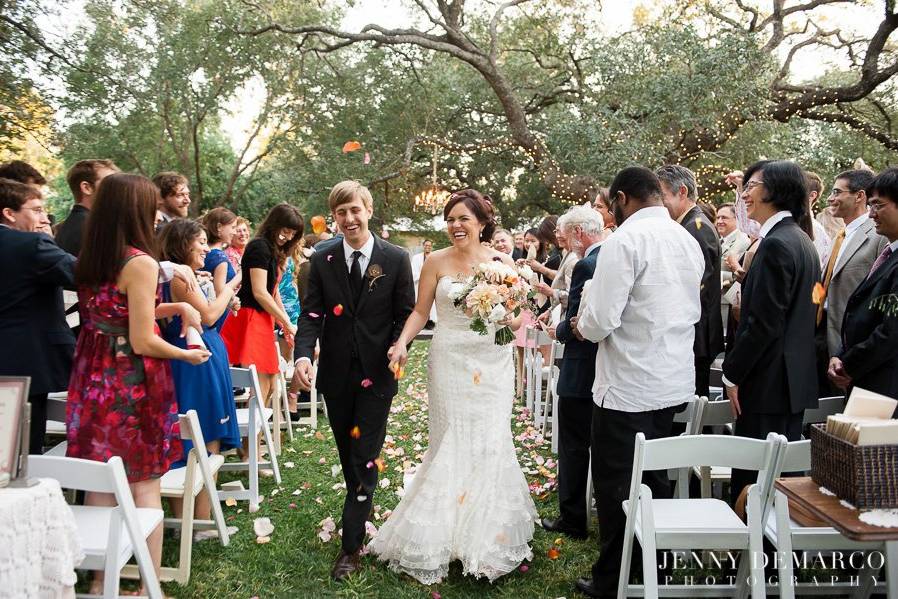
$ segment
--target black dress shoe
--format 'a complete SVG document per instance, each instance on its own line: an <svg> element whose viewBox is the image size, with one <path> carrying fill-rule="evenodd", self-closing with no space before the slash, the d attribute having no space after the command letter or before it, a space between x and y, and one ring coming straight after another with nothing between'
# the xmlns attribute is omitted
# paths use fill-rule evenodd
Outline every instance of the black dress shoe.
<svg viewBox="0 0 898 599"><path fill-rule="evenodd" d="M601 596L592 579L582 578L578 578L575 584L577 590L589 597L600 598Z"/></svg>
<svg viewBox="0 0 898 599"><path fill-rule="evenodd" d="M341 551L332 569L331 574L333 580L340 582L360 568L359 551L348 553Z"/></svg>
<svg viewBox="0 0 898 599"><path fill-rule="evenodd" d="M579 530L564 523L561 518L553 519L542 518L540 522L542 527L547 531L560 533L575 539L584 540L588 538L588 532L585 530Z"/></svg>

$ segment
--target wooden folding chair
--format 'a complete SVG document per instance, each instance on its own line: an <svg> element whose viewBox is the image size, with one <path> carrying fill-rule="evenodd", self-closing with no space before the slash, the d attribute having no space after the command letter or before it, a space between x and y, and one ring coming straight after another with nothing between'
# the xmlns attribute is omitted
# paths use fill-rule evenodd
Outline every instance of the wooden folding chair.
<svg viewBox="0 0 898 599"><path fill-rule="evenodd" d="M162 594L146 541L150 534L163 522L163 510L154 508L137 508L134 503L121 458L113 455L106 463L96 461L56 456L32 455L28 459L29 476L56 479L63 488L92 492L113 494L118 505L114 507L92 506L71 506L77 525L79 541L85 556L78 569L103 571L105 575L103 597L107 599L118 598L121 569L134 556L143 582L151 599L162 599Z"/></svg>

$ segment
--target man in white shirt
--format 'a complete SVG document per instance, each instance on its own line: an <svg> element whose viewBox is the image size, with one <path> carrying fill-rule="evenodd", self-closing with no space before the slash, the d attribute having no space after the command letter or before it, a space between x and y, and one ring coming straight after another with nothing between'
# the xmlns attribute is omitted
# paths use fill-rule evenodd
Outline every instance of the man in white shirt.
<svg viewBox="0 0 898 599"><path fill-rule="evenodd" d="M636 432L643 432L648 439L670 436L674 414L694 397L695 379L693 352L695 325L701 317L700 286L705 264L699 244L681 225L671 219L662 202L661 183L653 172L643 167L628 167L617 174L610 188L610 201L618 228L601 246L592 283L583 298L584 307L576 328L585 339L598 343L593 391L592 470L599 516L600 554L590 578L577 580L577 589L592 597L616 596L626 519L619 505L628 497ZM657 472L643 478L657 497L670 497L670 487L665 472Z"/></svg>

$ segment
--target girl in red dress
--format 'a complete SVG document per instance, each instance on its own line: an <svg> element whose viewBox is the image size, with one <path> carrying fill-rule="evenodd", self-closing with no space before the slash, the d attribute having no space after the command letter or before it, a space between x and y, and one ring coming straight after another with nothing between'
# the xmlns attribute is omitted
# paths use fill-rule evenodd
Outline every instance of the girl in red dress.
<svg viewBox="0 0 898 599"><path fill-rule="evenodd" d="M185 350L163 341L155 319L180 316L186 326L202 327L198 312L186 303L160 304L158 289L159 266L154 257L154 217L160 192L146 177L122 173L108 176L100 188L87 223L84 245L75 271L82 327L75 351L67 404L67 456L106 462L112 455L122 458L136 507L161 508L160 478L182 454L177 408L168 359L178 359L197 364L207 361L210 354L205 350ZM147 540L158 575L161 557L162 529L160 525ZM87 493L86 505L109 506L117 504L112 494ZM91 587L91 594L102 593L102 573L97 574Z"/></svg>
<svg viewBox="0 0 898 599"><path fill-rule="evenodd" d="M292 252L295 245L301 240L304 226L303 219L298 209L285 202L272 208L259 228L255 238L247 245L241 261L242 284L238 294L241 307L235 316L229 317L222 328L221 335L227 348L230 363L246 367L254 363L258 372L262 398L266 401L275 376L279 371L279 362L274 330L275 323L280 324L285 332L285 339L292 348L297 326L290 321L276 290L286 259Z"/></svg>

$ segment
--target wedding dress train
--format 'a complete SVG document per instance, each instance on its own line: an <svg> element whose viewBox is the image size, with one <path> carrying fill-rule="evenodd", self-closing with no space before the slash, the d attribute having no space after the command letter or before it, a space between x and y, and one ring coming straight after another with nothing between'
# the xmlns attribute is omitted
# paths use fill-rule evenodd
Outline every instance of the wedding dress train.
<svg viewBox="0 0 898 599"><path fill-rule="evenodd" d="M454 280L445 276L438 282L435 301L438 318L428 357L429 446L399 504L367 548L396 571L406 573L425 584L437 583L447 575L450 561L460 560L465 574L487 578L492 582L532 557L531 542L537 513L516 455L510 423L514 398L514 373L512 345L495 346L492 334L481 336L469 329L469 320L455 308L448 294Z"/></svg>

